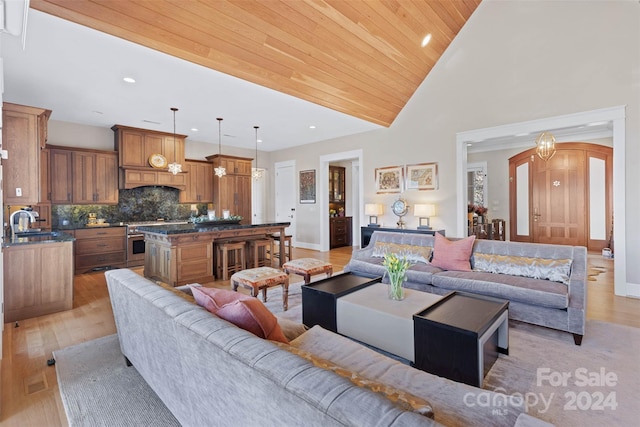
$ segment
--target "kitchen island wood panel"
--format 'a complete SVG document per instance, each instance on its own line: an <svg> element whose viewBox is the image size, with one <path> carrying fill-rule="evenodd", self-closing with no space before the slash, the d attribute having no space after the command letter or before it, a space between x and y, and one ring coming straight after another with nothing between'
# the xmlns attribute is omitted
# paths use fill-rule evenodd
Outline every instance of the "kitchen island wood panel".
<svg viewBox="0 0 640 427"><path fill-rule="evenodd" d="M161 281L175 287L189 283L214 281L213 261L213 245L216 240L225 239L252 239L263 236L269 236L278 232L280 236L280 260L285 260L284 229L290 225L290 222L253 225L213 225L197 226L193 224L172 224L156 226L144 226L136 228L145 235L145 257L144 276L153 280Z"/></svg>
<svg viewBox="0 0 640 427"><path fill-rule="evenodd" d="M73 240L67 242L18 245L4 248L4 280L5 322L12 322L42 315L71 309L73 305Z"/></svg>

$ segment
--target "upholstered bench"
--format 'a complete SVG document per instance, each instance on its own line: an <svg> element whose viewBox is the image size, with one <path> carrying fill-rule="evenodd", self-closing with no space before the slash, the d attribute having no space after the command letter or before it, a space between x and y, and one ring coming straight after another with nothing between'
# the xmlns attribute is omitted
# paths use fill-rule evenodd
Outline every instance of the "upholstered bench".
<svg viewBox="0 0 640 427"><path fill-rule="evenodd" d="M236 292L239 285L250 290L252 296L256 297L261 289L263 302L267 302L266 290L270 287L281 285L282 289L283 310L286 311L288 308L288 292L289 278L287 274L277 269L270 267L259 267L257 268L247 269L233 274L230 279L231 288Z"/></svg>
<svg viewBox="0 0 640 427"><path fill-rule="evenodd" d="M333 273L333 265L324 261L312 258L300 258L302 259L291 260L285 263L282 267L285 273L290 274L292 273L300 275L304 277L305 284L309 284L311 276L324 273L329 278Z"/></svg>

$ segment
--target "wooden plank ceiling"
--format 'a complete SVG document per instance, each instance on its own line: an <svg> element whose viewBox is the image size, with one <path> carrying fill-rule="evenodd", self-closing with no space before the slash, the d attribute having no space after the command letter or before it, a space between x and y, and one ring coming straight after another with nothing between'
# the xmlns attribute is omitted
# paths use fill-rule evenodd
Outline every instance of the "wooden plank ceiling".
<svg viewBox="0 0 640 427"><path fill-rule="evenodd" d="M482 0L170 0L31 0L31 7L56 16L281 92L384 126L389 126ZM421 47L422 40L429 32L433 38L425 48Z"/></svg>

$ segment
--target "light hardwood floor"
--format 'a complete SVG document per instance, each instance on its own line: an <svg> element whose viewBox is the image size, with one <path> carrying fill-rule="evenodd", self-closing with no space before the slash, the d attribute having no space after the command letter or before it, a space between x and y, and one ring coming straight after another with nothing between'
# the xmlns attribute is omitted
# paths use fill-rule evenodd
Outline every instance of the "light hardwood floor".
<svg viewBox="0 0 640 427"><path fill-rule="evenodd" d="M4 427L46 427L67 426L67 421L58 390L55 368L46 365L55 350L114 333L115 327L103 272L75 276L74 284L74 308L69 311L20 321L18 328L13 324L5 324L3 336L3 358L1 362L1 390L0 425ZM589 267L604 267L607 271L589 280L587 318L640 327L640 300L620 297L613 295L613 261L604 259L595 253L589 256ZM331 262L336 272L342 270L351 257L351 247L335 249L327 253L294 248L294 258L313 257ZM204 285L228 288L228 282L216 281Z"/></svg>

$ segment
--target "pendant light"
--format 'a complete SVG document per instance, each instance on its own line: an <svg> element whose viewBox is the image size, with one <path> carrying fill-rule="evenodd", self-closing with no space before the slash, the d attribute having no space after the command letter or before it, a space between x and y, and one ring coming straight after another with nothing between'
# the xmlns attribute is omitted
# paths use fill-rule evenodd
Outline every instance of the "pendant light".
<svg viewBox="0 0 640 427"><path fill-rule="evenodd" d="M254 126L256 136L255 151L255 155L256 165L255 169L252 173L252 177L256 180L260 179L263 175L263 171L259 170L258 161L258 132L259 126Z"/></svg>
<svg viewBox="0 0 640 427"><path fill-rule="evenodd" d="M224 118L217 118L219 126L219 148L218 167L214 168L215 175L219 177L226 175L226 170L225 168L221 166L221 122Z"/></svg>
<svg viewBox="0 0 640 427"><path fill-rule="evenodd" d="M554 136L549 132L543 132L537 137L536 142L536 154L542 159L546 161L553 157L556 152L556 141Z"/></svg>
<svg viewBox="0 0 640 427"><path fill-rule="evenodd" d="M169 164L168 169L173 175L177 175L178 173L182 172L182 166L179 162L178 164L177 160L176 127L176 118L175 120L176 111L178 111L178 108L172 106L171 111L173 112L174 130L173 128L174 139L173 137L174 143L174 159L173 163Z"/></svg>

